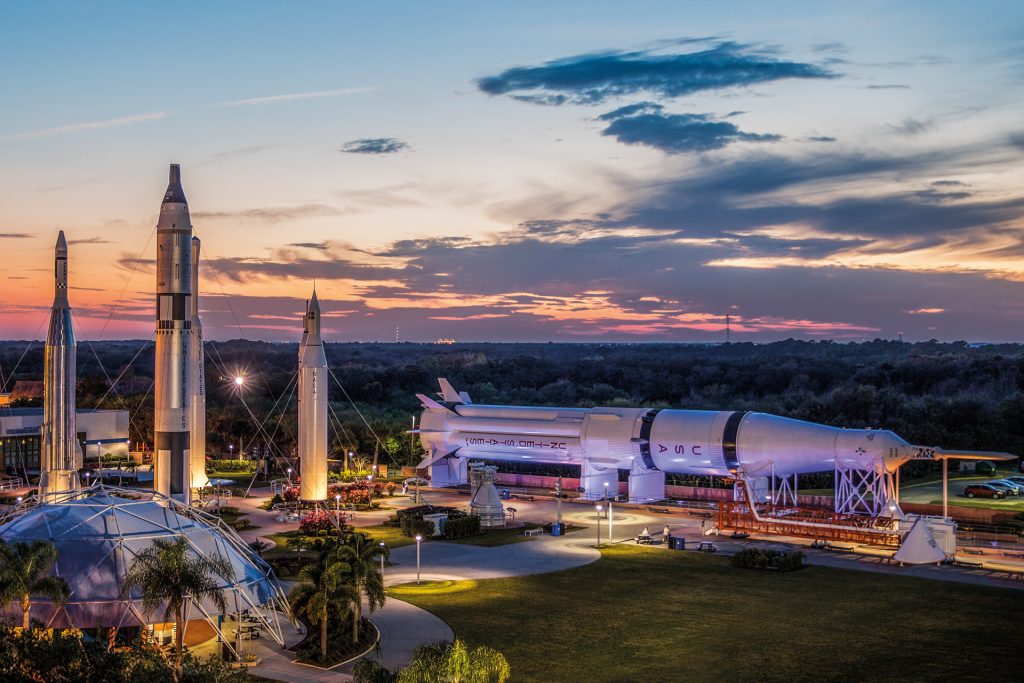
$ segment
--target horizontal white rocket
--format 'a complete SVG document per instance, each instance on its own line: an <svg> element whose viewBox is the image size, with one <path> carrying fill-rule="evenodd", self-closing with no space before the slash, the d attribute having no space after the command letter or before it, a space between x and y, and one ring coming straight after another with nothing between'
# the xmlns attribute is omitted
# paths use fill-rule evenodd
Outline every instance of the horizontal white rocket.
<svg viewBox="0 0 1024 683"><path fill-rule="evenodd" d="M441 401L417 394L424 408L418 433L428 456L421 467L447 456L500 460L593 465L601 468L639 469L677 474L764 477L828 471L838 467L893 472L907 460L943 457L1005 457L1005 454L988 454L913 446L889 430L844 429L756 412L599 407L589 408L528 407L472 404L465 392L458 392L445 380L441 378Z"/></svg>

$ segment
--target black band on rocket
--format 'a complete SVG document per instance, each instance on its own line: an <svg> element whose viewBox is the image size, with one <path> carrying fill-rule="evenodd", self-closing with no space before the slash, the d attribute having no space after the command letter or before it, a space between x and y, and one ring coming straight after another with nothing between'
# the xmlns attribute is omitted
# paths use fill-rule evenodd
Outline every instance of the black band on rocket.
<svg viewBox="0 0 1024 683"><path fill-rule="evenodd" d="M723 430L722 445L723 458L726 466L730 471L738 470L739 464L737 453L737 443L738 431L740 424L749 411L736 411L730 415Z"/></svg>

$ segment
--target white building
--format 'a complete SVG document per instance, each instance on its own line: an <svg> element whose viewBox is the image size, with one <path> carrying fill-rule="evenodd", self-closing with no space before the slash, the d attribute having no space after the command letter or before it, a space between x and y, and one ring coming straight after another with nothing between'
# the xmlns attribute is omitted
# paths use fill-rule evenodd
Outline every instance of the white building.
<svg viewBox="0 0 1024 683"><path fill-rule="evenodd" d="M43 407L2 407L0 411L0 452L3 458L3 472L14 475L39 474L41 430L43 422ZM123 410L93 410L80 408L77 412L78 439L82 446L85 462L96 462L105 454L128 455L129 438L128 434L129 420L128 412Z"/></svg>

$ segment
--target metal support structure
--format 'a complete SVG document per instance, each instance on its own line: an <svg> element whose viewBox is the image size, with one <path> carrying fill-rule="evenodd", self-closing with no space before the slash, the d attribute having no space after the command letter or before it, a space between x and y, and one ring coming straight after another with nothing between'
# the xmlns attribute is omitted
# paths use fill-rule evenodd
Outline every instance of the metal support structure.
<svg viewBox="0 0 1024 683"><path fill-rule="evenodd" d="M943 496L943 517L948 519L948 458L942 458Z"/></svg>
<svg viewBox="0 0 1024 683"><path fill-rule="evenodd" d="M894 476L877 463L874 468L866 469L848 466L837 461L835 471L835 505L834 509L837 514L865 514L877 517L887 511L891 504L895 505L897 498Z"/></svg>

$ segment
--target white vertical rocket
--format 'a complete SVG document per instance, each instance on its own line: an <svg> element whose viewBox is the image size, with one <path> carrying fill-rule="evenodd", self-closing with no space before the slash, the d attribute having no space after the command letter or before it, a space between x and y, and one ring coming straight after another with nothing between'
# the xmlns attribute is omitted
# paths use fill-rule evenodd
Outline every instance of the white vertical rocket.
<svg viewBox="0 0 1024 683"><path fill-rule="evenodd" d="M205 486L209 483L205 468L206 442L206 414L204 354L202 324L199 311L199 288L198 277L201 243L199 238L193 236L191 242L191 339L189 372L190 376L189 385L191 396L190 413L191 417L190 428L190 487L194 489Z"/></svg>
<svg viewBox="0 0 1024 683"><path fill-rule="evenodd" d="M59 232L55 248L55 292L45 344L44 371L44 422L42 428L39 493L43 495L78 488L77 470L81 467L81 449L77 439L76 420L76 346L68 297L68 248L63 231Z"/></svg>
<svg viewBox="0 0 1024 683"><path fill-rule="evenodd" d="M300 499L307 501L321 501L326 499L327 493L328 383L328 372L326 358L321 336L320 307L314 290L305 315L303 341L300 347L300 357L298 383L299 401L298 443L301 481L300 488Z"/></svg>
<svg viewBox="0 0 1024 683"><path fill-rule="evenodd" d="M180 181L180 165L171 164L168 186L161 204L157 228L156 307L154 413L155 487L158 492L172 497L187 505L190 500L190 450L191 446L190 427L190 379L192 307L191 297L192 277L192 228L188 206Z"/></svg>

